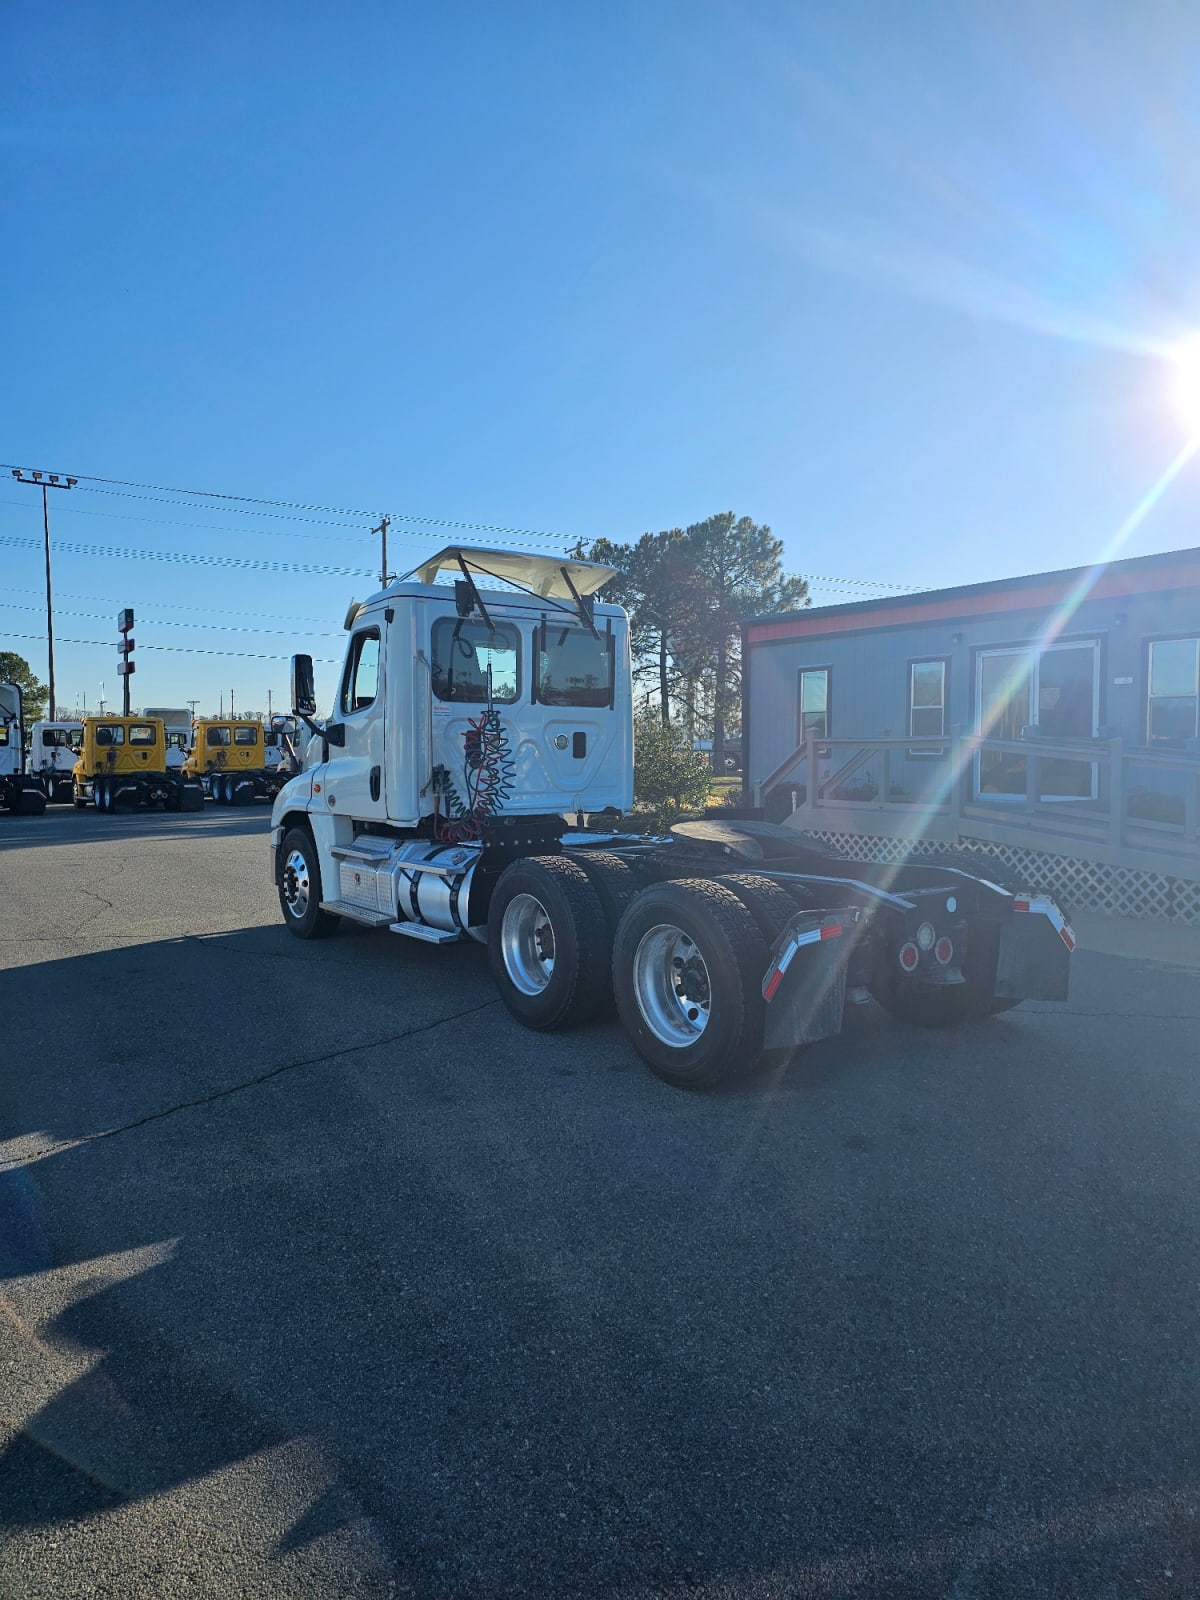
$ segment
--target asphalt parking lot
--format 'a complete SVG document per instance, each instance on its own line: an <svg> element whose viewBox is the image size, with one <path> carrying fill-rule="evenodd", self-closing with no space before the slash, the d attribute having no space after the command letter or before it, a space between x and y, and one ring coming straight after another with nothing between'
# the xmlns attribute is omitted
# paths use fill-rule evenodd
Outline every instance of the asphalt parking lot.
<svg viewBox="0 0 1200 1600"><path fill-rule="evenodd" d="M1200 1000L1194 942L1160 929L1080 950L1067 1007L1026 1006L976 1029L933 1034L899 1028L873 1006L855 1009L842 1036L736 1091L695 1097L647 1075L613 1022L550 1038L521 1032L495 999L480 949L434 949L363 930L304 946L283 931L267 871L267 814L210 810L201 817L0 816L0 1589L5 1600L76 1596L445 1596L762 1597L1194 1596L1200 1593L1200 1390L1197 1385Z"/></svg>

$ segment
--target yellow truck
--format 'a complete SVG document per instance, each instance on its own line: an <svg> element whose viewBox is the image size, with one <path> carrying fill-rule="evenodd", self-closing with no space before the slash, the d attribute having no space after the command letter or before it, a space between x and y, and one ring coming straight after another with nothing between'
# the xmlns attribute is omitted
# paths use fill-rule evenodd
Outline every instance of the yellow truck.
<svg viewBox="0 0 1200 1600"><path fill-rule="evenodd" d="M92 803L99 811L110 814L125 806L161 807L178 811L197 811L203 809L203 787L184 770L168 768L164 723L157 717L103 715L84 719L80 752L73 770L73 803L78 810Z"/></svg>
<svg viewBox="0 0 1200 1600"><path fill-rule="evenodd" d="M278 762L278 751L267 746L267 731L261 722L251 719L199 719L193 726L192 748L183 769L216 803L229 805L248 804L259 798L272 800L292 774L292 765Z"/></svg>

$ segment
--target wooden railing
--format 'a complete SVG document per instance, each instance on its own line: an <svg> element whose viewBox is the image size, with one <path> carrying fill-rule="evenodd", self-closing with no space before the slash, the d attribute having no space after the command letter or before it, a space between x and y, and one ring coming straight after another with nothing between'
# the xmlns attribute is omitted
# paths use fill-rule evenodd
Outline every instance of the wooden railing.
<svg viewBox="0 0 1200 1600"><path fill-rule="evenodd" d="M961 734L937 739L885 738L868 740L818 737L811 729L805 741L754 787L756 802L810 830L913 835L949 840L963 833L990 840L1066 850L1073 841L1116 863L1146 866L1150 856L1200 863L1200 754L1128 747L1122 739L1069 741L1038 738L1008 740ZM1092 794L1049 797L1045 791L1048 763L1076 763ZM977 777L990 754L1007 761L1022 786L1003 793L981 791ZM1150 870L1167 870L1162 858Z"/></svg>

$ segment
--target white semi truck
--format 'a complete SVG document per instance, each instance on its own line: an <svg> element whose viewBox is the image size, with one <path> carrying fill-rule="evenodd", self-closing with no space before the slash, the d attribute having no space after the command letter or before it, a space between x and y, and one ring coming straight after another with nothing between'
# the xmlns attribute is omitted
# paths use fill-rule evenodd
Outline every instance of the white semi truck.
<svg viewBox="0 0 1200 1600"><path fill-rule="evenodd" d="M155 707L146 707L141 714L148 719L158 719L163 722L166 748L166 767L168 771L177 771L184 766L191 748L193 719L189 708Z"/></svg>
<svg viewBox="0 0 1200 1600"><path fill-rule="evenodd" d="M18 685L0 681L0 808L27 815L45 813L46 794L38 777L26 771L22 693Z"/></svg>
<svg viewBox="0 0 1200 1600"><path fill-rule="evenodd" d="M272 814L271 863L285 925L297 938L325 937L344 919L440 945L472 938L486 944L499 994L516 1019L535 1030L562 1027L591 1016L612 999L635 1046L654 1073L680 1087L715 1085L749 1069L765 1052L786 1051L839 1032L848 989L876 1000L903 1021L934 1026L983 1018L1027 999L1065 1000L1073 935L1051 899L1009 891L953 868L851 864L809 847L793 830L752 821L683 823L664 840L619 833L613 826L633 800L633 712L628 620L622 609L595 601L611 569L577 561L452 546L348 613L348 648L331 716L317 722L311 657L292 658L293 710L312 731L302 770L277 795Z"/></svg>
<svg viewBox="0 0 1200 1600"><path fill-rule="evenodd" d="M40 779L48 802L70 802L73 794L73 770L82 743L83 721L56 721L40 720L34 723L30 732L28 770Z"/></svg>

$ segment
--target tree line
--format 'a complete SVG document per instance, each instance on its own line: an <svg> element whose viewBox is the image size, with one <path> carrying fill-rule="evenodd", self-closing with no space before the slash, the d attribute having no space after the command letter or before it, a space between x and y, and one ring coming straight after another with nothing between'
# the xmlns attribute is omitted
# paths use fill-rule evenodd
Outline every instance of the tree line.
<svg viewBox="0 0 1200 1600"><path fill-rule="evenodd" d="M623 605L630 615L635 688L640 688L643 706L653 707L665 727L679 728L690 742L711 737L713 770L723 772L728 740L740 732L741 628L745 619L756 614L804 608L810 604L807 581L783 571L783 545L768 528L729 510L683 528L644 533L636 542L580 541L571 555L615 567L617 575L603 590L603 599Z"/></svg>

